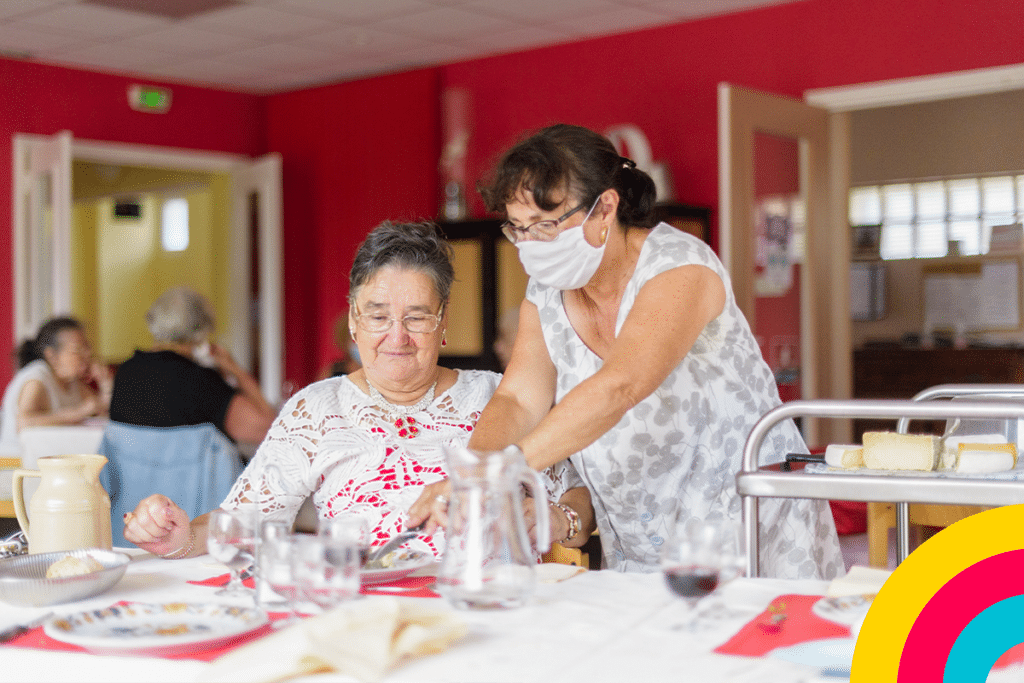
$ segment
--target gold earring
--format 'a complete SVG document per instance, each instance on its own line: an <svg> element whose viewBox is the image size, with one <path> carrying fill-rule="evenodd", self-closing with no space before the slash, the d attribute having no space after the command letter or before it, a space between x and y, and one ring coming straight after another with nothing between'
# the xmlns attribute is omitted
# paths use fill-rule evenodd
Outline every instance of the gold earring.
<svg viewBox="0 0 1024 683"><path fill-rule="evenodd" d="M602 246L606 241L608 233L608 228L609 227L605 226L604 227L601 234L601 240Z"/></svg>

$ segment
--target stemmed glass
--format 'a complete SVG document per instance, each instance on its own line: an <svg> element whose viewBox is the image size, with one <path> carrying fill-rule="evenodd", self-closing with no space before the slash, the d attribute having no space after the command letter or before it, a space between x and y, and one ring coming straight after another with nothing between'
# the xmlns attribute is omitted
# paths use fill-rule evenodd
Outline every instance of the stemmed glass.
<svg viewBox="0 0 1024 683"><path fill-rule="evenodd" d="M668 587L687 602L689 608L687 621L676 627L696 631L704 627L696 607L702 599L712 594L722 581L731 579L738 575L737 547L733 542L733 536L738 540L736 523L729 520L702 520L688 517L688 513L683 511L672 527L662 548L661 565Z"/></svg>
<svg viewBox="0 0 1024 683"><path fill-rule="evenodd" d="M219 508L209 514L207 549L213 558L227 565L230 575L228 584L214 594L225 597L254 597L254 590L243 585L240 572L253 564L256 540L255 510L247 508L230 511Z"/></svg>

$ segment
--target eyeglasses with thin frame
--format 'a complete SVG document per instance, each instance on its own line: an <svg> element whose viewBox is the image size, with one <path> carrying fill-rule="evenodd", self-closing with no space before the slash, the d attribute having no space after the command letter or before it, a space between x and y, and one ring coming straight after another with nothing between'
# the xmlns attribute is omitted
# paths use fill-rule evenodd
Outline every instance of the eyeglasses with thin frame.
<svg viewBox="0 0 1024 683"><path fill-rule="evenodd" d="M500 226L506 237L514 244L529 238L538 241L546 242L554 240L560 232L559 225L574 214L586 208L587 204L582 204L555 219L538 221L524 227L517 227L507 220ZM584 220L584 224L600 200L600 195L590 208Z"/></svg>
<svg viewBox="0 0 1024 683"><path fill-rule="evenodd" d="M438 314L414 314L405 316L401 319L404 329L410 333L430 333L435 331L439 325L444 313L444 303L442 303ZM392 327L396 319L392 316L372 313L364 314L359 313L358 305L354 304L356 313L355 318L359 328L368 333L381 333L389 331Z"/></svg>

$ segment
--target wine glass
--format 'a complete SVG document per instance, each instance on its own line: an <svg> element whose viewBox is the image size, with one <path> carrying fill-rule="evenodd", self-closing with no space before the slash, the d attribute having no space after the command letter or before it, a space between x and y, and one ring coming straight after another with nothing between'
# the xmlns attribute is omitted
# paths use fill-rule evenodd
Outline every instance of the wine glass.
<svg viewBox="0 0 1024 683"><path fill-rule="evenodd" d="M734 578L734 568L738 566L735 551L728 550L731 536L736 533L736 524L728 520L703 520L689 517L684 510L669 532L668 537L662 547L661 564L668 588L684 599L689 607L687 621L674 628L684 628L690 631L698 631L703 625L696 607L702 599L712 594L724 579Z"/></svg>
<svg viewBox="0 0 1024 683"><path fill-rule="evenodd" d="M259 569L261 576L273 593L283 598L288 615L285 619L274 622L274 629L289 626L299 621L296 606L299 590L293 570L293 558L296 546L295 536L291 535L286 526L283 534L280 528L285 524L277 522L266 522L262 528Z"/></svg>
<svg viewBox="0 0 1024 683"><path fill-rule="evenodd" d="M256 538L255 510L246 508L230 511L219 508L209 514L207 548L213 558L227 565L230 573L228 584L214 594L225 597L254 597L254 591L243 585L240 572L253 564Z"/></svg>

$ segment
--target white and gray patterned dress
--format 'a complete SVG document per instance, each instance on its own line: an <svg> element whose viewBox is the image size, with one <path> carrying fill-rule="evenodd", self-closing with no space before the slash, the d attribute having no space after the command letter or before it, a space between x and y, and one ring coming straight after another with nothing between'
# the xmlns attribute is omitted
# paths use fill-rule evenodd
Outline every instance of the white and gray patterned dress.
<svg viewBox="0 0 1024 683"><path fill-rule="evenodd" d="M728 273L711 249L698 239L663 223L650 230L635 269L623 295L615 328L618 334L641 288L657 274L691 263L711 268L723 281L727 297L723 312L706 326L687 355L652 394L628 411L618 424L594 443L570 458L591 492L607 568L622 571L656 571L668 522L682 505L693 518L741 517L741 503L734 484L747 436L761 416L781 403L771 370L764 361L746 319L736 305ZM835 578L844 568L832 515L826 501L762 498L760 506L761 575L783 578ZM526 297L538 307L545 343L557 370L556 402L601 367L603 361L579 339L566 315L559 290L546 287L531 279ZM787 452L806 452L806 447L793 421L784 421L768 433L760 455L762 464L782 460Z"/></svg>

